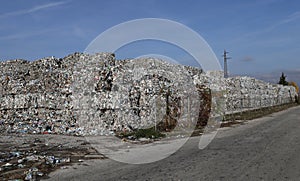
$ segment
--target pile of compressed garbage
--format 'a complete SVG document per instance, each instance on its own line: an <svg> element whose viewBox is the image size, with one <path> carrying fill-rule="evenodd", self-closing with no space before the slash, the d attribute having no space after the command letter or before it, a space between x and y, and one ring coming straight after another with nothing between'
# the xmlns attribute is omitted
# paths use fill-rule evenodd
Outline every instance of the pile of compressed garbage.
<svg viewBox="0 0 300 181"><path fill-rule="evenodd" d="M250 77L237 77L224 79L221 71L204 72L200 69L187 66L171 64L161 60L150 58L126 60L116 60L113 53L99 53L92 55L81 53L75 53L62 58L49 57L34 61L12 60L0 63L0 80L1 84L0 91L0 132L35 133L41 133L46 134L50 133L84 135L105 135L123 131L129 131L156 126L165 131L175 129L184 129L194 127L197 121L203 121L203 117L215 116L228 111L240 111L248 109L278 105L294 101L295 91L294 87L269 84Z"/></svg>

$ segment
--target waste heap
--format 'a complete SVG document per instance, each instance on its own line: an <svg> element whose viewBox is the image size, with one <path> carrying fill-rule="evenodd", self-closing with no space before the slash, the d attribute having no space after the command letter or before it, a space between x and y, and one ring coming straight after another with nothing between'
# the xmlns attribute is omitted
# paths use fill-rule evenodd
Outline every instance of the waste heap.
<svg viewBox="0 0 300 181"><path fill-rule="evenodd" d="M227 111L242 111L246 109L254 109L273 106L280 105L288 103L295 102L295 97L297 94L295 88L291 86L285 86L277 84L273 84L269 83L249 77L235 77L226 79L227 89L227 96L228 94L227 103Z"/></svg>
<svg viewBox="0 0 300 181"><path fill-rule="evenodd" d="M223 72L219 71L204 72L200 69L187 66L170 64L161 60L150 58L126 60L116 60L113 53L99 53L92 55L80 53L75 53L62 58L48 57L36 61L16 60L5 61L0 63L0 75L1 79L0 94L0 132L43 133L73 134L80 135L103 135L154 127L163 131L168 131L179 129L192 129L196 126L201 127L205 126L209 117L214 116L219 116L227 111L241 111L249 109L279 105L295 101L296 90L292 87L270 84L253 78L245 77L223 78Z"/></svg>
<svg viewBox="0 0 300 181"><path fill-rule="evenodd" d="M94 135L113 134L119 131L131 131L137 129L153 127L166 131L179 127L192 127L196 124L200 108L200 95L194 85L191 73L198 74L203 72L199 69L171 64L155 59L126 60L116 61L114 55L110 53L100 53L93 55L75 53L60 59L52 57L45 58L35 61L13 60L0 63L1 76L0 101L0 127L6 132L75 134L80 135Z"/></svg>

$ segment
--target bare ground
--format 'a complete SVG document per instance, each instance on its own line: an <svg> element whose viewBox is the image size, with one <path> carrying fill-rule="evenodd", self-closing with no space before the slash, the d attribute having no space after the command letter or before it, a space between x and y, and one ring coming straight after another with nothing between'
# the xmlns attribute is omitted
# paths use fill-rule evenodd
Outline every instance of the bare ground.
<svg viewBox="0 0 300 181"><path fill-rule="evenodd" d="M92 148L90 144L86 141L84 137L80 137L59 135L54 135L46 134L48 135L12 134L2 134L0 137L0 180L9 180L16 179L27 180L25 179L39 180L43 178L47 178L47 174L57 169L65 169L72 166L73 163L77 163L89 159L104 159L105 157Z"/></svg>

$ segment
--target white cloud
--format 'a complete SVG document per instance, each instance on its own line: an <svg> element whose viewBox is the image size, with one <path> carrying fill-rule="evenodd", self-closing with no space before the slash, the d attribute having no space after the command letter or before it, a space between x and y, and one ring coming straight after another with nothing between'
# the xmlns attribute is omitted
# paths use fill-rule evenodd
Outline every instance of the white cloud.
<svg viewBox="0 0 300 181"><path fill-rule="evenodd" d="M300 17L300 11L298 11L294 13L289 16L285 19L280 22L280 24L283 24L291 22L299 19Z"/></svg>
<svg viewBox="0 0 300 181"><path fill-rule="evenodd" d="M258 37L256 36L266 34L281 26L283 26L286 24L296 21L300 19L300 11L296 11L298 12L295 12L268 26L257 31L252 31L243 35L244 36L239 36L238 38L234 39L231 40L231 43L234 44L241 41L245 40L249 41L247 40L251 39L251 41L253 37ZM291 41L289 37L285 37L280 39L277 38L273 39L274 42L261 42L264 44L269 43L269 45L279 44ZM253 42L254 44L258 44L259 42L260 41Z"/></svg>
<svg viewBox="0 0 300 181"><path fill-rule="evenodd" d="M53 7L60 6L69 2L70 1L61 1L57 2L54 2L46 4L36 6L29 9L25 9L11 12L3 14L0 14L0 18L4 18L8 17L21 15L33 13L41 10L46 9Z"/></svg>
<svg viewBox="0 0 300 181"><path fill-rule="evenodd" d="M58 28L54 28L52 29L47 29L35 31L26 32L22 32L17 34L13 34L4 36L0 36L0 40L6 40L21 39L35 36L40 35L47 34L51 32L57 31L61 30Z"/></svg>
<svg viewBox="0 0 300 181"><path fill-rule="evenodd" d="M289 23L297 20L300 19L300 11L298 11L290 15L276 23L264 30L264 33L269 32L278 27Z"/></svg>

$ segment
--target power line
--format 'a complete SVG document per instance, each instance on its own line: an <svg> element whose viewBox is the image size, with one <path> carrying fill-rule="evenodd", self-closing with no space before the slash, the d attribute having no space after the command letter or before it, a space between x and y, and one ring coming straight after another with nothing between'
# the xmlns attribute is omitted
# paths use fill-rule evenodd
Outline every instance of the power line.
<svg viewBox="0 0 300 181"><path fill-rule="evenodd" d="M224 51L224 55L223 53L224 61L224 78L228 78L228 73L227 60L230 59L231 59L231 57L227 57L227 54L230 53L225 50Z"/></svg>

